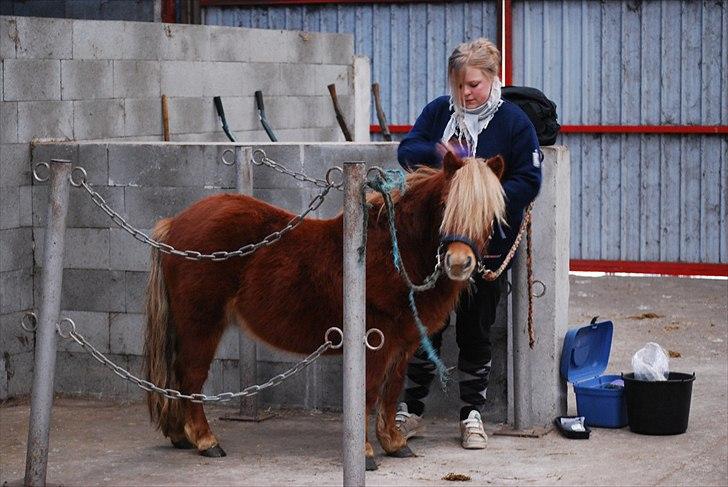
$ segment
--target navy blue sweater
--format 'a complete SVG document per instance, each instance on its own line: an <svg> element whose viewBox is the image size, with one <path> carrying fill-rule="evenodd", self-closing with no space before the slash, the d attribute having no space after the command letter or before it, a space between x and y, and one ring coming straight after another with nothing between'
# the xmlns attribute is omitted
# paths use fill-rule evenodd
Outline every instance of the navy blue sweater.
<svg viewBox="0 0 728 487"><path fill-rule="evenodd" d="M505 171L502 182L506 197L508 226L501 232L496 230L486 253L500 257L486 259L485 264L492 269L496 269L502 262L514 241L520 227L524 210L537 195L541 184L541 171L540 162L532 154L540 149L534 127L523 111L515 105L504 100L487 127L479 135L476 156L486 159L500 154L505 159ZM449 108L449 96L441 96L428 104L417 119L412 129L399 145L398 152L399 163L407 170L411 170L420 165L440 167L443 162L437 152L436 147L452 114Z"/></svg>

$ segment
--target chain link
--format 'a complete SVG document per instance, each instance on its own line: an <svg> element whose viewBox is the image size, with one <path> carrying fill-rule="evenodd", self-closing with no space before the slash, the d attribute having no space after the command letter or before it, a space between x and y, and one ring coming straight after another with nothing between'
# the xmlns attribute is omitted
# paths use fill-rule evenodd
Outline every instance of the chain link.
<svg viewBox="0 0 728 487"><path fill-rule="evenodd" d="M69 318L63 318L60 323L56 325L57 331L63 338L72 339L87 351L92 357L105 366L121 378L135 384L140 388L148 392L153 392L164 396L170 399L180 400L184 399L197 403L225 402L238 398L252 396L268 388L273 387L286 380L311 364L329 349L336 349L341 347L341 343L335 345L328 337L329 333L334 330L344 337L341 329L335 327L329 328L326 333L325 342L315 351L286 371L275 376L263 384L249 386L238 392L226 392L209 396L201 393L185 394L177 390L161 388L150 382L139 378L127 370L116 364L93 346L75 328L75 323ZM61 326L65 322L71 327L64 330Z"/></svg>
<svg viewBox="0 0 728 487"><path fill-rule="evenodd" d="M163 253L197 261L203 260L216 261L223 261L235 257L242 257L251 254L262 247L271 245L300 224L306 216L320 207L331 188L336 187L332 184L328 185L309 203L308 208L302 213L293 217L283 229L274 232L264 238L259 242L246 245L234 251L218 251L207 254L191 250L179 250L167 244L154 240L146 234L130 225L121 215L111 208L104 198L89 185L83 177L77 184L85 189L95 204L100 208L120 227L128 232L136 239L157 249Z"/></svg>
<svg viewBox="0 0 728 487"><path fill-rule="evenodd" d="M308 182L322 188L333 187L339 191L343 191L343 171L338 167L331 168L327 173L326 179L312 178L303 173L290 170L284 166L274 161L267 156L264 150L260 149L256 149L253 153L252 164L260 166L264 165L278 172L292 177L297 180L304 182ZM342 175L342 181L338 183L333 183L330 179L331 174L334 169ZM260 159L255 159L257 155Z"/></svg>

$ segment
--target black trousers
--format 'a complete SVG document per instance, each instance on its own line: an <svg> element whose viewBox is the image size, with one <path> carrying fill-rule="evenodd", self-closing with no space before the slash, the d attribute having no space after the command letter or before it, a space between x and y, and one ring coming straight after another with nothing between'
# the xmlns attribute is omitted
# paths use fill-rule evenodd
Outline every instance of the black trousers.
<svg viewBox="0 0 728 487"><path fill-rule="evenodd" d="M497 307L501 294L501 280L485 281L478 274L471 289L463 291L456 312L456 340L459 348L458 367L460 377L459 382L460 399L464 404L460 411L460 420L466 419L471 410L477 410L482 413L485 401L491 366L491 352L490 329L495 320ZM408 365L404 399L408 406L409 412L421 415L424 411L423 399L428 395L430 386L435 376L435 365L429 361L425 352L420 347ZM447 327L430 337L434 347L439 354L441 349L443 332L450 324L448 319Z"/></svg>

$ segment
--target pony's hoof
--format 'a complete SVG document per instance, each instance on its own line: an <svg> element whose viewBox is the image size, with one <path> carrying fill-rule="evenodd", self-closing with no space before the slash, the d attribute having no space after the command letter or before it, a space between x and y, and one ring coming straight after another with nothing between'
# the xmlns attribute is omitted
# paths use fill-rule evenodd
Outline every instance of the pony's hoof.
<svg viewBox="0 0 728 487"><path fill-rule="evenodd" d="M374 459L374 457L370 457L369 456L365 457L365 470L368 471L374 471L378 470L378 466Z"/></svg>
<svg viewBox="0 0 728 487"><path fill-rule="evenodd" d="M186 439L180 439L182 440L175 441L173 440L171 441L174 448L179 449L191 449L195 448L195 445L194 445Z"/></svg>
<svg viewBox="0 0 728 487"><path fill-rule="evenodd" d="M417 455L413 453L411 449L406 445L405 446L398 450L387 454L389 456L397 458L407 458L416 457Z"/></svg>
<svg viewBox="0 0 728 487"><path fill-rule="evenodd" d="M216 445L204 450L200 450L200 455L207 457L216 458L225 457L226 455L225 451L218 445Z"/></svg>

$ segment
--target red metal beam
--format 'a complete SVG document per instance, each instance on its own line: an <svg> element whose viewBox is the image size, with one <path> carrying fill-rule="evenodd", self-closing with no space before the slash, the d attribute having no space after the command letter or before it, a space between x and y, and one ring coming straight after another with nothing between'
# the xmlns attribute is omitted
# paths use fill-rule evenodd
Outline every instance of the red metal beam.
<svg viewBox="0 0 728 487"><path fill-rule="evenodd" d="M584 271L614 273L635 273L669 275L677 275L694 276L698 275L711 276L721 276L728 277L728 264L714 263L664 262L655 262L592 260L587 260L571 259L569 267L571 271Z"/></svg>
<svg viewBox="0 0 728 487"><path fill-rule="evenodd" d="M610 133L625 134L629 133L642 134L702 134L707 135L724 134L728 134L728 126L707 126L687 125L683 126L671 125L646 126L630 125L562 125L560 131L564 133ZM412 125L390 125L390 133L407 133L411 129ZM378 125L370 125L370 133L380 133L381 130Z"/></svg>
<svg viewBox="0 0 728 487"><path fill-rule="evenodd" d="M503 50L503 54L505 62L505 72L503 73L504 79L504 85L509 86L512 84L512 75L513 71L512 62L513 58L512 51L512 9L511 0L504 0L504 27L503 25L505 40L505 45Z"/></svg>

